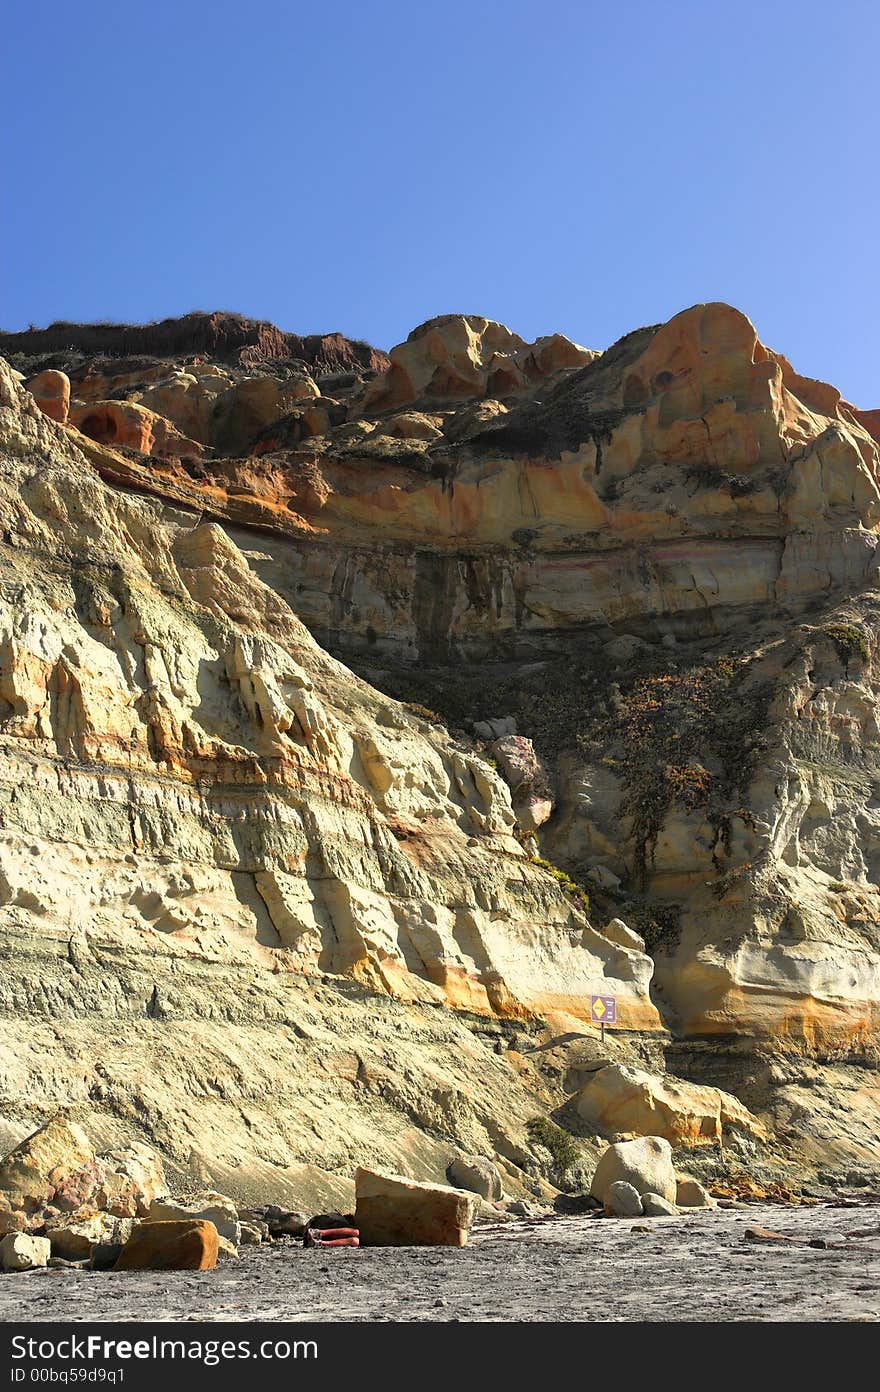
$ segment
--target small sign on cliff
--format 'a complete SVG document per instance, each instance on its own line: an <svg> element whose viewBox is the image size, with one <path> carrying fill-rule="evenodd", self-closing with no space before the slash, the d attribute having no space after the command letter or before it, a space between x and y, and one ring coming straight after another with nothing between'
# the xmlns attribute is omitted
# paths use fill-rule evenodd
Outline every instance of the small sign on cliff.
<svg viewBox="0 0 880 1392"><path fill-rule="evenodd" d="M601 1026L601 1036L604 1041L604 1032L606 1024L616 1024L617 1020L616 1007L616 997L604 995L591 995L591 1003L590 1012L591 1020Z"/></svg>

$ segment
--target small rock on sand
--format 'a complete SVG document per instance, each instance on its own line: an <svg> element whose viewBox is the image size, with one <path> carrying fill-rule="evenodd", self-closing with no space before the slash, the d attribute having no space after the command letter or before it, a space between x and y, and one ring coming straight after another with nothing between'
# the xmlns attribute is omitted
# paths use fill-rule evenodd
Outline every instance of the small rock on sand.
<svg viewBox="0 0 880 1392"><path fill-rule="evenodd" d="M607 1215L617 1217L633 1217L642 1216L644 1211L642 1199L637 1189L632 1185L624 1181L614 1181L608 1188L606 1192L605 1210Z"/></svg>
<svg viewBox="0 0 880 1392"><path fill-rule="evenodd" d="M675 1216L679 1213L677 1207L661 1196L650 1192L642 1196L642 1203L644 1214L652 1217L667 1216Z"/></svg>

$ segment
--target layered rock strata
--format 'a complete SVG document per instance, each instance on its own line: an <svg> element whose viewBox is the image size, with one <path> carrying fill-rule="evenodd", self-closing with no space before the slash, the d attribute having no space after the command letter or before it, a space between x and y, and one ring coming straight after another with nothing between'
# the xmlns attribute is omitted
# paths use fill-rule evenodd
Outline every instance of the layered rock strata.
<svg viewBox="0 0 880 1392"><path fill-rule="evenodd" d="M281 597L258 579L246 556L216 523L103 483L69 431L49 419L0 366L4 463L0 505L3 588L0 648L0 851L3 942L3 1103L11 1129L61 1101L107 1108L108 1124L134 1121L181 1164L211 1136L224 1133L220 1166L252 1165L275 1141L241 1141L265 1108L276 1120L292 1088L300 1097L287 1126L306 1123L310 1071L361 1097L352 1112L372 1105L371 1081L391 1069L393 1096L407 1093L451 1136L459 1124L424 1100L434 1087L453 1098L457 1068L446 1054L431 1064L433 1026L414 1023L411 1048L396 1048L367 1006L314 983L342 981L407 1002L526 1021L553 1010L585 1018L591 989L615 989L628 1027L657 1029L660 1019L649 997L650 959L603 938L554 876L531 862L516 839L509 791L493 767L446 732L372 689L320 649ZM517 1150L523 1121L536 1106L523 1084L487 1080L498 1069L458 1026L462 1083L474 1053L459 1141L473 1148ZM321 1101L328 1135L313 1116L310 1142L275 1149L298 1160L347 1158L340 1112ZM361 1047L340 1053L339 1038L356 1018L366 1037ZM486 1104L493 1087L520 1096ZM240 1089L256 1110L225 1100ZM411 1077L437 1066L437 1084Z"/></svg>
<svg viewBox="0 0 880 1392"><path fill-rule="evenodd" d="M525 1160L536 1098L573 1099L585 1083L579 1056L560 1058L551 1026L538 1062L514 1049L499 1063L447 1009L506 1021L583 1020L597 985L617 995L623 1027L643 1034L647 1054L621 1041L605 1064L639 1075L630 1120L663 1094L661 1040L673 1071L713 1093L735 1093L761 1121L731 1122L747 1155L769 1146L790 1165L869 1159L880 1129L874 1071L880 989L880 911L877 602L880 453L876 420L763 345L745 315L713 303L629 335L600 355L555 336L530 343L478 316L447 316L420 327L385 360L357 350L345 372L264 330L224 330L176 362L177 329L72 334L66 361L46 360L56 340L5 343L51 423L5 377L7 610L1 674L8 783L2 864L15 962L37 940L69 944L72 964L106 941L136 1003L156 961L186 963L186 1011L194 1011L201 961L223 962L217 988L226 1002L244 969L273 1021L279 991L326 976L327 1006L362 1028L372 999L392 998L397 1021L445 1018L432 1068L454 1047L467 1059L466 1122L439 1125L463 1147ZM360 1155L360 1121L338 1156L399 1165L401 1150ZM145 1019L176 1028L157 980ZM194 1126L169 1127L167 1146L179 1156ZM235 1133L237 1161L269 1148ZM371 679L369 686L316 647L315 639ZM433 1140L422 1155L432 1178L443 1177ZM336 1116L360 1114L355 1087ZM338 996L345 980L377 996ZM514 1080L504 1125L501 1078Z"/></svg>

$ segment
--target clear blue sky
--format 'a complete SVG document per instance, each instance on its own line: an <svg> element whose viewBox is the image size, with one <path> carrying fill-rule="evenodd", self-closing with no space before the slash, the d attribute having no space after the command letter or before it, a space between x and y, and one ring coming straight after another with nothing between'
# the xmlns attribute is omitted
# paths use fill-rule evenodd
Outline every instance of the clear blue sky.
<svg viewBox="0 0 880 1392"><path fill-rule="evenodd" d="M198 308L236 310L300 332L340 330L388 348L424 319L440 312L475 312L499 319L529 338L557 329L594 348L700 300L726 299L748 312L766 342L788 355L801 371L831 380L861 406L880 406L880 294L878 284L880 3L870 0L565 0L336 0L330 4L280 0L20 0L5 12L2 83L4 190L0 327L15 329L56 319L145 321Z"/></svg>

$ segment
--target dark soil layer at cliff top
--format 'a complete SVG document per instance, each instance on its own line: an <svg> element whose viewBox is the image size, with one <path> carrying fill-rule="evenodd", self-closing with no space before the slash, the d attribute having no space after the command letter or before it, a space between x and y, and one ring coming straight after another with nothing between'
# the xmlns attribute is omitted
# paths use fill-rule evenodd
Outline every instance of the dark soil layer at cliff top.
<svg viewBox="0 0 880 1392"><path fill-rule="evenodd" d="M35 360L29 370L36 371L45 366L64 366L68 357L85 354L121 358L146 355L161 358L207 355L219 361L254 366L271 361L300 360L323 372L360 370L381 371L388 367L388 355L363 342L351 340L338 333L305 335L283 332L269 322L249 319L236 313L194 313L145 325L103 323L85 324L57 322L44 329L33 328L19 333L0 333L0 352L12 358L21 355Z"/></svg>

